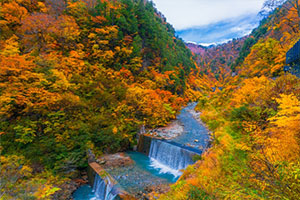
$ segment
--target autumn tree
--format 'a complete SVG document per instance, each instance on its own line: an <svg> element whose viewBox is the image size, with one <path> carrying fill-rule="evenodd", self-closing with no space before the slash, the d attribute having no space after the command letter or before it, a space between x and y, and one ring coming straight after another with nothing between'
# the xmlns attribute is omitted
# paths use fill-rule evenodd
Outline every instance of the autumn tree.
<svg viewBox="0 0 300 200"><path fill-rule="evenodd" d="M298 22L298 29L300 29L300 21L299 23L300 17L300 1L298 0L269 0L265 1L261 12L259 13L262 14L264 16L268 16L269 14L280 6L283 8L279 11L284 13L288 12L292 12L293 13L293 17L289 16L284 19L288 22L295 20L294 21Z"/></svg>

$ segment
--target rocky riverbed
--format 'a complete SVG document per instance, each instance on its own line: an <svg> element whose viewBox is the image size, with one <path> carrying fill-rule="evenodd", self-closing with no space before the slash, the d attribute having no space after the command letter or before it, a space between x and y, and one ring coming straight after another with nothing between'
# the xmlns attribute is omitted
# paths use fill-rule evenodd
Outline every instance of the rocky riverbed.
<svg viewBox="0 0 300 200"><path fill-rule="evenodd" d="M177 137L183 134L184 132L184 127L182 123L181 124L179 120L173 120L168 126L155 129L149 130L148 134L152 136L159 137L169 140Z"/></svg>
<svg viewBox="0 0 300 200"><path fill-rule="evenodd" d="M96 160L97 163L101 165L104 169L111 169L124 167L131 166L135 163L126 153L117 153L115 154L110 154L102 156L97 159Z"/></svg>
<svg viewBox="0 0 300 200"><path fill-rule="evenodd" d="M190 103L187 107L183 108L181 112L177 117L177 119L171 122L168 126L160 128L149 130L146 134L154 137L161 138L168 140L174 141L183 145L192 147L197 148L203 150L208 146L206 145L210 139L209 137L210 133L206 126L202 121L200 117L201 113L197 111L195 111L196 103Z"/></svg>
<svg viewBox="0 0 300 200"><path fill-rule="evenodd" d="M131 195L138 199L148 199L148 194L154 192L161 192L161 190L168 190L171 182L167 177L160 177L158 170L155 175L155 170L149 168L150 163L150 159L146 156L140 153L136 152L129 152L127 153L121 153L105 155L100 157L96 159L96 162L112 177L118 182L118 186L123 190L127 192Z"/></svg>

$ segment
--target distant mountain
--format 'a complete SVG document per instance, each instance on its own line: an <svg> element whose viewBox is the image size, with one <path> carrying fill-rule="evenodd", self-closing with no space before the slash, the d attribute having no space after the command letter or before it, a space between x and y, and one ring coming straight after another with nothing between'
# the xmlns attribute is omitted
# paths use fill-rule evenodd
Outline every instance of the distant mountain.
<svg viewBox="0 0 300 200"><path fill-rule="evenodd" d="M229 70L231 66L239 56L239 52L240 52L243 46L245 41L249 36L246 36L238 39L234 39L226 43L218 45L212 45L207 47L200 45L199 45L192 43L188 43L186 44L189 49L195 54L197 63L202 70L206 70L209 69L213 71L213 72L217 71L220 67L225 68Z"/></svg>
<svg viewBox="0 0 300 200"><path fill-rule="evenodd" d="M203 55L207 49L209 47L207 47L193 43L186 43L186 46L195 54Z"/></svg>

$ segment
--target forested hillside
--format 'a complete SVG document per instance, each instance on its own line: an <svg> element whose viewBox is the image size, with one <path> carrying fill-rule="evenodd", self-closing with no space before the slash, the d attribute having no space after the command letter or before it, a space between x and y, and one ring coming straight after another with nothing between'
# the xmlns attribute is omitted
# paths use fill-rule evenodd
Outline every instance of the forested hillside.
<svg viewBox="0 0 300 200"><path fill-rule="evenodd" d="M174 36L174 29L154 7L152 3L144 0L69 0L1 0L0 5L0 122L1 148L1 176L0 199L49 199L57 191L63 193L68 191L59 187L79 170L87 166L87 152L90 148L96 155L126 150L135 144L136 134L142 125L149 127L162 126L175 117L177 112L188 100L183 95L187 88L187 77L195 68L191 53L182 41ZM63 198L56 194L55 199Z"/></svg>
<svg viewBox="0 0 300 200"><path fill-rule="evenodd" d="M245 40L247 40L248 36L244 36L246 37L235 39L234 39L226 43L215 46L203 47L204 46L188 43L187 46L195 55L195 59L199 67L200 71L207 73L210 71L216 74L217 74L221 67L222 68L227 70L227 71L231 69L231 67L235 62L237 58L238 58L244 44Z"/></svg>
<svg viewBox="0 0 300 200"><path fill-rule="evenodd" d="M220 76L216 77L214 73L208 72L195 78L195 82L202 84L198 87L200 99L197 109L202 112L201 118L208 126L212 133L214 141L211 148L207 151L195 165L188 167L184 174L177 183L173 185L170 192L160 196L160 199L190 199L299 199L300 191L300 79L288 73L284 74L283 69L286 53L300 38L300 0L289 0L278 8L271 7L272 12L250 36L245 42L234 65L233 69L237 72L237 76L232 76L230 71L225 70L226 64L220 71ZM267 0L265 6L272 6L275 1Z"/></svg>
<svg viewBox="0 0 300 200"><path fill-rule="evenodd" d="M183 105L190 101L198 101L197 110L201 111L201 119L211 131L212 143L196 164L188 167L178 181L164 194L151 193L154 198L174 200L227 199L300 199L300 78L283 71L287 52L300 38L300 0L288 0L281 6L282 0L266 0L264 8L265 17L260 24L249 36L215 47L197 50L198 55L193 55L181 39L175 37L175 31L162 14L155 9L152 1L140 0L0 0L0 112L1 166L0 199L67 199L72 191L69 182L77 177L79 171L87 168L88 152L94 152L96 156L129 150L136 144L137 134L141 127L152 128L164 126L174 118Z"/></svg>

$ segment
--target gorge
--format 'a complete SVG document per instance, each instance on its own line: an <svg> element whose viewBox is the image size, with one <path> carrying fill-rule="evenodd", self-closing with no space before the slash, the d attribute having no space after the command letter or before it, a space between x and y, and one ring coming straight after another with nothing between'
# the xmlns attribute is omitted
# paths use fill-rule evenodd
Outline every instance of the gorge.
<svg viewBox="0 0 300 200"><path fill-rule="evenodd" d="M299 199L300 193L300 49L300 0L209 0L171 0L0 0L0 196L0 200L68 200L74 198L79 200L114 199L120 198L129 199L189 200L242 199L256 200ZM228 30L213 20L218 15L224 25L232 22L222 14L239 14L243 18L248 17L250 4L261 15L251 14L258 26L250 34L216 46L203 46L192 43L188 44L181 38L176 24L186 19L182 25L186 26L191 22L209 20L214 30L206 30L210 37L212 32L217 34L229 31L242 32L242 28L253 29L238 22ZM171 11L177 19L171 25L155 4L160 1L167 2L166 10ZM195 17L187 18L193 9ZM174 4L179 9L174 12ZM182 16L184 8L187 14Z"/></svg>

